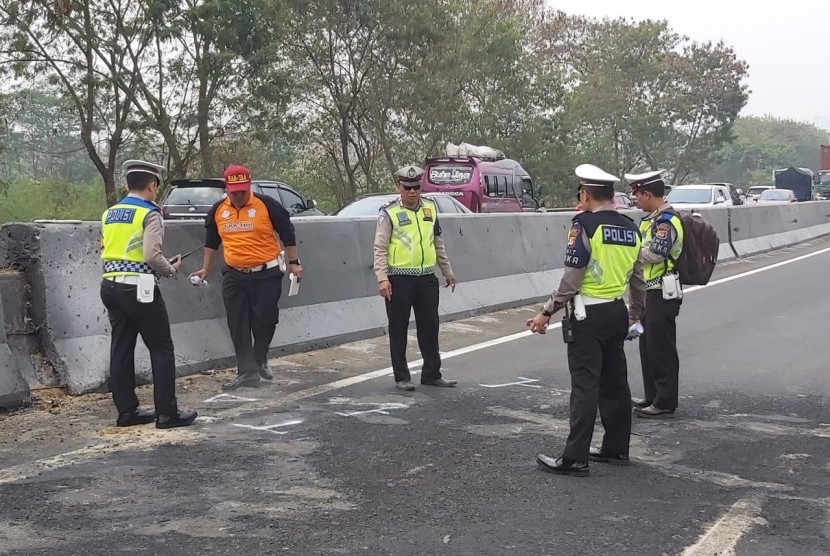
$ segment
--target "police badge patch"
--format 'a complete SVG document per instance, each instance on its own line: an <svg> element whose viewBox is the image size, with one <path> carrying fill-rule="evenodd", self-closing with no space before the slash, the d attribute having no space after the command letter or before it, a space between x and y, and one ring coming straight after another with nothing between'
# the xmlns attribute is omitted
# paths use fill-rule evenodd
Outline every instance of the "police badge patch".
<svg viewBox="0 0 830 556"><path fill-rule="evenodd" d="M424 207L423 210L423 219L428 222L433 221L433 216L432 211L429 207Z"/></svg>
<svg viewBox="0 0 830 556"><path fill-rule="evenodd" d="M411 220L409 218L408 214L405 212L398 212L397 215L398 222L400 226L411 224Z"/></svg>

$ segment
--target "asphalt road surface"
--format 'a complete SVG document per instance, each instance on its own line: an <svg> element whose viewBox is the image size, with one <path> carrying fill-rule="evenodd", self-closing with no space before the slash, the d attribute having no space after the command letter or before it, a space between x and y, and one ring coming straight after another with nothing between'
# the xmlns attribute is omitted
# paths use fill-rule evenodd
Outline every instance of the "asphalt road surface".
<svg viewBox="0 0 830 556"><path fill-rule="evenodd" d="M558 456L567 434L569 379L561 334L556 328L543 337L526 335L524 322L533 308L506 311L442 325L445 376L461 381L457 389L420 388L410 395L394 390L384 338L274 360L275 383L223 395L218 386L230 372L180 379L180 403L200 410L196 427L160 432L150 426L116 430L110 401L102 395L58 402L2 417L0 440L0 555L210 554L385 555L823 555L830 553L830 358L828 352L830 298L830 241L823 241L720 266L710 286L687 292L678 321L682 403L673 421L634 420L631 467L592 464L589 478L558 476L542 472L535 463L537 452ZM636 395L642 388L636 343L628 343L629 381ZM141 399L151 401L150 389L142 388Z"/></svg>

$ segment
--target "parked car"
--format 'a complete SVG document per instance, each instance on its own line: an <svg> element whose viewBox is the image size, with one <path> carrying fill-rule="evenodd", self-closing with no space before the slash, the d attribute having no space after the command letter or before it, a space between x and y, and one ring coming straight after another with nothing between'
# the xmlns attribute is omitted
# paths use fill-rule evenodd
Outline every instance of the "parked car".
<svg viewBox="0 0 830 556"><path fill-rule="evenodd" d="M702 185L690 185L674 186L671 192L667 195L666 200L674 206L680 209L689 209L704 208L718 206L733 206L733 202L729 190L726 186L704 184Z"/></svg>
<svg viewBox="0 0 830 556"><path fill-rule="evenodd" d="M374 194L363 196L353 201L345 206L335 213L335 216L353 217L370 216L376 217L382 206L400 197L396 194ZM473 214L473 212L465 206L460 203L451 196L443 193L424 193L423 196L436 202L438 212L442 214Z"/></svg>
<svg viewBox="0 0 830 556"><path fill-rule="evenodd" d="M225 197L225 187L223 178L194 178L172 180L170 188L160 203L165 220L203 220L213 204ZM281 182L262 180L252 180L252 192L275 198L284 207L288 210L292 217L317 216L323 215L316 207L315 201L307 199L290 186Z"/></svg>
<svg viewBox="0 0 830 556"><path fill-rule="evenodd" d="M723 183L709 183L706 185L714 185L723 186L728 189L734 205L736 206L745 204L747 199L746 195L743 189L737 187L731 183L721 182Z"/></svg>
<svg viewBox="0 0 830 556"><path fill-rule="evenodd" d="M615 208L618 209L632 209L638 207L635 197L627 193L619 192L615 192L614 200ZM575 205L574 210L579 211L583 210L581 202Z"/></svg>
<svg viewBox="0 0 830 556"><path fill-rule="evenodd" d="M786 204L798 202L798 200L792 190L784 189L779 189L768 189L762 192L759 197L757 203L766 205L781 204Z"/></svg>
<svg viewBox="0 0 830 556"><path fill-rule="evenodd" d="M774 186L750 186L747 191L747 200L751 202L756 202L763 191L774 189Z"/></svg>

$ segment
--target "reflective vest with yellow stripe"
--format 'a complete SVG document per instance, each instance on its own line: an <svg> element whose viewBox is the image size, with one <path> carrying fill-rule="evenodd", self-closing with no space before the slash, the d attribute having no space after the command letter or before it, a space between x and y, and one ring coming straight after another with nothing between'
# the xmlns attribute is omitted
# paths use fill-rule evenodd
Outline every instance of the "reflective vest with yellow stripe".
<svg viewBox="0 0 830 556"><path fill-rule="evenodd" d="M588 236L591 251L589 260L580 290L581 294L594 298L614 300L621 297L626 289L638 257L642 241L636 225L631 219L615 211L605 210L592 213L583 213L576 218Z"/></svg>
<svg viewBox="0 0 830 556"><path fill-rule="evenodd" d="M421 197L420 206L415 210L407 209L398 199L382 208L389 216L392 227L392 233L387 253L388 275L401 275L420 276L434 273L437 261L437 256L434 243L435 221L437 214L435 202Z"/></svg>
<svg viewBox="0 0 830 556"><path fill-rule="evenodd" d="M102 216L102 249L103 277L126 276L144 274L153 274L152 268L145 262L143 250L144 220L152 211L160 211L159 207L153 203L139 198L127 196L105 211Z"/></svg>
<svg viewBox="0 0 830 556"><path fill-rule="evenodd" d="M647 289L662 289L661 280L663 276L674 273L675 267L675 260L681 255L684 237L684 230L680 218L675 214L664 212L653 218L647 217L640 222L640 230L646 247L653 241L655 226L662 222L667 222L672 225L677 235L675 240L669 252L669 257L662 263L643 263L643 273Z"/></svg>

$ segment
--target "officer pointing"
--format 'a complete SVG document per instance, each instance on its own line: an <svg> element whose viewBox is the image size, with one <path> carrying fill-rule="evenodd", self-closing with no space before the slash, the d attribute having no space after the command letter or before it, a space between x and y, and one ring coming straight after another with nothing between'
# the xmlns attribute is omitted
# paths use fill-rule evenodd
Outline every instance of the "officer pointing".
<svg viewBox="0 0 830 556"><path fill-rule="evenodd" d="M456 385L456 381L443 379L440 371L441 363L438 340L439 326L439 283L435 273L436 267L444 275L447 287L455 288L456 283L445 248L435 202L420 196L423 169L410 165L399 169L395 176L397 190L400 197L380 208L374 241L374 268L378 282L379 293L385 300L387 314L391 357L396 387L403 390L414 390L406 357L407 333L411 312L414 308L418 342L423 359L421 385L451 387Z"/></svg>
<svg viewBox="0 0 830 556"><path fill-rule="evenodd" d="M102 244L103 276L100 293L111 323L111 347L109 385L118 413L117 426L143 425L156 420L156 428L172 428L190 425L195 420L197 412L178 409L175 391L176 368L169 319L156 276L174 277L182 262L178 255L172 262L163 257L162 246L164 231L160 208L154 203L161 180L161 166L138 160L127 160L122 167L129 192L127 196L103 213L102 220ZM135 374L134 351L139 333L150 353L154 388L155 412L139 410L139 401L135 393Z"/></svg>
<svg viewBox="0 0 830 556"><path fill-rule="evenodd" d="M585 211L575 216L568 236L563 276L559 285L541 311L526 323L532 332L545 334L552 315L565 308L562 325L572 383L570 402L570 430L563 455L555 459L540 453L536 461L544 470L560 474L589 475L589 459L627 465L631 425L630 395L624 346L630 324L639 320L643 308L644 286L641 265L638 261L641 239L636 224L628 217L616 211L614 203L614 183L620 179L592 165L582 164L574 171L579 179L578 198ZM589 448L598 408L605 431L600 450ZM630 316L622 297L630 282L631 302Z"/></svg>

